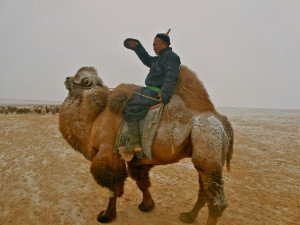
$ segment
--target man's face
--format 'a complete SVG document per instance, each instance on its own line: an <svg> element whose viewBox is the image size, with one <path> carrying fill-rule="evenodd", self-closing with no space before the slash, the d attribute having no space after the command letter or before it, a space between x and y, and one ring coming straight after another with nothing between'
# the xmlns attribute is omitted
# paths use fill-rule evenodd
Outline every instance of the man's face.
<svg viewBox="0 0 300 225"><path fill-rule="evenodd" d="M161 50L168 47L167 43L162 41L160 38L156 37L154 40L153 44L153 48L156 54L157 56Z"/></svg>

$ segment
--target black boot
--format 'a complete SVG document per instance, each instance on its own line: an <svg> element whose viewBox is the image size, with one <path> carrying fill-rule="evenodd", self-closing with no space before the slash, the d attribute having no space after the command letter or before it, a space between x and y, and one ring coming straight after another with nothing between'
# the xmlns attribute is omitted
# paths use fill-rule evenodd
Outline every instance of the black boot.
<svg viewBox="0 0 300 225"><path fill-rule="evenodd" d="M135 153L135 152L139 152L142 150L140 142L140 127L138 121L134 121L130 122L127 122L128 128L127 132L128 138L129 139L127 145L119 148L120 151L119 152L123 158L124 159L127 161L130 161L133 157Z"/></svg>

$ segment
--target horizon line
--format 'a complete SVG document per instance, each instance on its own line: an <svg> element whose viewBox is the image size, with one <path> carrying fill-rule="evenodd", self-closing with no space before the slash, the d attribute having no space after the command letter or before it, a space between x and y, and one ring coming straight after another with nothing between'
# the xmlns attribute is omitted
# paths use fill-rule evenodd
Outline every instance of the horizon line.
<svg viewBox="0 0 300 225"><path fill-rule="evenodd" d="M10 100L15 101L37 101L52 102L63 102L63 100L41 100L27 99L4 99L0 98L0 102L2 100L8 101L12 101Z"/></svg>
<svg viewBox="0 0 300 225"><path fill-rule="evenodd" d="M300 110L300 108L274 108L268 107L270 108L262 107L254 107L238 106L240 107L234 106L214 106L217 108L227 108L244 109L267 109L280 110ZM50 102L63 103L64 100L41 100L23 99L1 99L0 97L0 105L1 103L2 105L1 101L6 101L6 102L11 104L14 102L9 102L7 101L12 101L35 102ZM21 103L23 102L19 102L19 104Z"/></svg>

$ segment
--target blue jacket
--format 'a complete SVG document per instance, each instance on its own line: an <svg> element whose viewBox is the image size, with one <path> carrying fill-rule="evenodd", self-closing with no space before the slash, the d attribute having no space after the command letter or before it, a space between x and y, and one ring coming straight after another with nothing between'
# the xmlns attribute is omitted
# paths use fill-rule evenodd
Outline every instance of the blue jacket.
<svg viewBox="0 0 300 225"><path fill-rule="evenodd" d="M149 55L142 45L143 44L139 44L133 49L143 63L145 65L150 68L150 70L145 80L146 86L150 86L160 88L161 92L162 102L165 104L169 103L178 79L179 71L179 67L181 63L180 58L177 54L173 52L171 47L166 48L160 51L158 56L153 57Z"/></svg>

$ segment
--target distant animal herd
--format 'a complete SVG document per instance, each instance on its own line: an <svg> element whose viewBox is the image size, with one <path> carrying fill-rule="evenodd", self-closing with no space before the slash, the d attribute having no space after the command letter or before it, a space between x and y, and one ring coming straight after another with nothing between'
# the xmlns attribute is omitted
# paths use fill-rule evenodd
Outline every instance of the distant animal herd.
<svg viewBox="0 0 300 225"><path fill-rule="evenodd" d="M55 114L59 112L60 106L61 105L32 105L30 106L0 106L0 114L6 114L4 115L13 114L42 114L40 115L50 114L50 113L54 115Z"/></svg>

